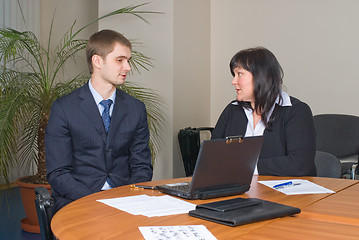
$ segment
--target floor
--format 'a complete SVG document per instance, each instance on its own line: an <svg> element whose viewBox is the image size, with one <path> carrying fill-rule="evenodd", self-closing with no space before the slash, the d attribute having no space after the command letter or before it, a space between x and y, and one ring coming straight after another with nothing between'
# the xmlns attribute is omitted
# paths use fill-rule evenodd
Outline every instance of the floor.
<svg viewBox="0 0 359 240"><path fill-rule="evenodd" d="M21 229L20 220L26 216L23 207L21 200L20 192L18 186L10 189L4 190L0 190L0 240L41 240L41 235L39 234L30 233L26 232Z"/></svg>

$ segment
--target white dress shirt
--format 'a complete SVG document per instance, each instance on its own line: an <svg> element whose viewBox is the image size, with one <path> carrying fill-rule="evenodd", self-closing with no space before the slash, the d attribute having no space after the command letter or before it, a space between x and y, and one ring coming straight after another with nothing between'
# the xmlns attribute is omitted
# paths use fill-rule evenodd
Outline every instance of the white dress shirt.
<svg viewBox="0 0 359 240"><path fill-rule="evenodd" d="M101 117L104 109L104 106L99 103L103 100L106 100L94 89L91 83L91 78L89 81L89 88L92 95L93 96L100 113ZM113 110L113 109L115 101L116 95L116 91L114 91L114 93L110 96L109 100L110 98L113 102L110 107L110 111L109 112L111 118ZM111 187L108 183L107 180L101 190L106 190L111 189Z"/></svg>

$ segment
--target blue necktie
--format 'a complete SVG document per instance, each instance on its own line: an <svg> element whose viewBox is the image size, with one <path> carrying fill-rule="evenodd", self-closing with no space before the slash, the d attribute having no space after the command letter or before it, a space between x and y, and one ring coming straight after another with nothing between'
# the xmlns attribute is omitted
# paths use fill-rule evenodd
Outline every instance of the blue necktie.
<svg viewBox="0 0 359 240"><path fill-rule="evenodd" d="M110 124L110 107L112 103L112 100L110 99L106 100L102 100L100 103L104 108L102 115L102 119L105 127L106 133L108 132Z"/></svg>

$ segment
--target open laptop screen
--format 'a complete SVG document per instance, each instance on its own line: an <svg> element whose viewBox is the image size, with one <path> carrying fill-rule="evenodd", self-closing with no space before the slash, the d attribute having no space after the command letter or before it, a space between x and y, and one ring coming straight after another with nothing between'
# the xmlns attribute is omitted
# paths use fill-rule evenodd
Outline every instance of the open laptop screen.
<svg viewBox="0 0 359 240"><path fill-rule="evenodd" d="M244 138L236 137L229 137L225 139L215 139L202 142L202 145L198 157L192 180L190 191L195 191L199 189L211 188L232 185L250 185L254 171L256 163L260 153L263 140L262 135L257 137L248 137Z"/></svg>
<svg viewBox="0 0 359 240"><path fill-rule="evenodd" d="M250 185L257 160L260 153L263 140L263 136L255 137L229 137L225 139L204 140L201 145L191 183L180 183L157 186L158 190L168 194L190 199L203 199L224 196L239 194L249 190Z"/></svg>

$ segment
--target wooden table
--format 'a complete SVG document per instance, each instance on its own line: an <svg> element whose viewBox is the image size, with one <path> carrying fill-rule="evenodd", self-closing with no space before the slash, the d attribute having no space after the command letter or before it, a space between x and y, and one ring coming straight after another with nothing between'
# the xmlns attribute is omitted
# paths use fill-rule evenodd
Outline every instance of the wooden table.
<svg viewBox="0 0 359 240"><path fill-rule="evenodd" d="M354 240L359 239L359 205L358 201L359 197L359 184L355 184L338 192L307 206L303 208L301 213L295 217L291 217L279 219L240 237L239 240L270 239L283 240L288 239L289 234L291 240L313 239L320 240L335 240L339 239Z"/></svg>
<svg viewBox="0 0 359 240"><path fill-rule="evenodd" d="M299 215L295 217L289 217L278 219L252 231L247 234L243 235L236 239L241 240L310 240L358 240L359 227L351 225L343 224L337 224L335 223L301 218L299 213ZM221 239L227 239L226 237Z"/></svg>
<svg viewBox="0 0 359 240"><path fill-rule="evenodd" d="M169 216L149 218L141 215L135 216L108 206L95 200L145 194L152 196L161 196L163 194L155 190L141 189L134 189L129 186L124 186L93 194L85 197L73 202L62 209L53 217L51 226L55 236L61 240L84 239L144 239L137 227L141 226L205 225L211 233L219 239L244 239L252 233L262 234L262 232L257 232L272 224L282 221L287 224L294 220L303 222L311 226L311 221L324 223L315 219L309 219L309 209L306 217L300 218L301 214L294 217L288 217L280 219L275 219L254 223L236 227L231 227L191 217L187 214L181 214ZM254 176L250 190L244 194L230 197L219 198L207 200L196 200L188 201L196 204L200 204L215 201L223 200L236 197L253 197L271 201L305 209L312 204L323 201L329 197L334 196L351 187L358 183L358 181L341 179L306 177L300 179L306 179L336 192L336 194L316 194L294 195L286 195L256 182L259 180L267 180L290 179L285 177L261 176ZM144 183L142 185L156 185L186 181L190 181L190 178L178 178L180 179L163 180Z"/></svg>
<svg viewBox="0 0 359 240"><path fill-rule="evenodd" d="M302 209L303 211L300 217L313 220L329 222L339 224L353 225L359 228L359 184L356 184L345 189L320 201L310 205ZM359 230L358 228L357 239L359 239Z"/></svg>

